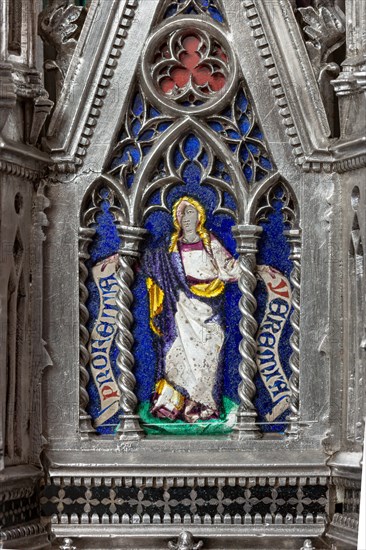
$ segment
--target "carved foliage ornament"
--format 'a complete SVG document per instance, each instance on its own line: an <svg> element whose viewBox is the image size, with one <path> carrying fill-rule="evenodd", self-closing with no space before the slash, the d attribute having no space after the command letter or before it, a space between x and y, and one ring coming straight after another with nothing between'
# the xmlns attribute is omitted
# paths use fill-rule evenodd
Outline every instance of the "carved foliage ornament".
<svg viewBox="0 0 366 550"><path fill-rule="evenodd" d="M56 0L49 5L39 16L39 33L43 40L55 48L56 56L55 60L45 60L45 70L55 70L57 73L56 79L57 95L59 95L80 34L85 18L86 12L85 8L71 4L66 0Z"/></svg>
<svg viewBox="0 0 366 550"><path fill-rule="evenodd" d="M324 69L330 69L332 65L328 65L328 59L332 53L338 49L345 41L346 36L345 21L345 15L341 9L336 5L330 3L326 6L322 5L315 7L310 7L298 8L305 24L304 31L309 38L306 45L311 61L317 77L320 81Z"/></svg>

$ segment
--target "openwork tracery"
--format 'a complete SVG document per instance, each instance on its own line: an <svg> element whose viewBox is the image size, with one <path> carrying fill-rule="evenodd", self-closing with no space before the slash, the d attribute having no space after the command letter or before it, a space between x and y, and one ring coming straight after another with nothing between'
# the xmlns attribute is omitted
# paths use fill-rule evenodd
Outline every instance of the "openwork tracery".
<svg viewBox="0 0 366 550"><path fill-rule="evenodd" d="M237 353L240 364L236 373L230 375L235 389L232 399L240 399L233 436L239 439L261 437L256 420L257 412L254 404L258 366L256 335L259 323L256 317L256 254L262 228L259 224L269 216L275 198L282 201L283 224L294 223L295 209L291 194L284 190L278 198L278 176L243 77L239 72L236 57L227 39L219 6L212 2L192 1L172 2L151 34L143 51L139 76L133 86L123 125L105 168L102 185L111 186L111 196L118 196L121 210L109 201L110 214L114 217L118 243L115 262L115 281L116 327L114 371L118 374L116 384L111 373L111 381L105 395L112 396L114 400L108 401L109 415L121 413L118 433L121 438L133 439L143 436L139 423L139 415L148 415L142 404L137 415L136 378L133 373L136 355L137 363L142 360L139 354L139 329L134 343L133 289L141 287L141 274L134 269L148 235L153 247L165 236L159 226L168 227L167 221L178 200L184 196L187 204L197 205L212 228L220 232L221 223L230 230L233 223L237 224L226 244L226 255L231 247L239 257L232 259L241 275L235 275L241 295L239 309L241 319L236 330ZM85 305L87 272L85 266L92 229L83 229L81 257L81 387L80 392L81 418L87 417L89 380L87 370L88 316ZM271 418L283 417L288 401L295 418L298 414L298 372L299 280L297 252L293 252L294 270L292 277L293 293L291 379L291 395L273 411ZM163 334L155 324L162 312L165 293L149 275L147 284L150 307L150 327L154 328L156 337ZM193 404L189 412L184 413L186 418L204 418L205 410ZM177 392L177 405L186 397L184 393ZM209 248L212 239L216 242L216 234L206 237ZM95 421L96 427L105 421L103 416ZM89 226L95 224L96 218L91 217ZM135 376L145 386L138 371ZM168 390L160 384L158 392ZM275 393L268 384L266 390ZM253 204L258 210L253 215ZM223 290L215 289L217 296ZM258 204L257 196L263 197Z"/></svg>

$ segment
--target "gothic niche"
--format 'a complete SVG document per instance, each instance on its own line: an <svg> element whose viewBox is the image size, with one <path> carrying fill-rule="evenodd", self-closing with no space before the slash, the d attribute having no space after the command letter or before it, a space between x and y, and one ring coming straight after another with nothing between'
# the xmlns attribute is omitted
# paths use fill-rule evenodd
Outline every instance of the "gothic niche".
<svg viewBox="0 0 366 550"><path fill-rule="evenodd" d="M147 42L122 125L101 178L91 186L82 206L80 237L80 427L83 435L93 432L131 439L151 435L196 435L229 434L235 438L258 438L267 432L297 434L299 415L299 265L300 235L296 202L287 184L281 184L237 60L226 38L225 16L214 2L172 2Z"/></svg>

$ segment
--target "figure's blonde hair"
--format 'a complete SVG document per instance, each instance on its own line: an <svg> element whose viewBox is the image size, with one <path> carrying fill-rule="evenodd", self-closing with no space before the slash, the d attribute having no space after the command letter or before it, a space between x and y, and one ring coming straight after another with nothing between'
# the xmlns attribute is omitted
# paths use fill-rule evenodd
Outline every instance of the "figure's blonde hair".
<svg viewBox="0 0 366 550"><path fill-rule="evenodd" d="M178 214L179 208L183 202L185 202L193 206L198 212L198 221L196 229L197 233L201 239L207 252L212 256L211 241L210 233L206 229L204 225L206 221L206 216L204 208L198 201L188 196L183 196L173 206L172 212L173 216L173 222L175 230L172 235L169 251L170 252L176 251L177 244L182 235L182 229Z"/></svg>

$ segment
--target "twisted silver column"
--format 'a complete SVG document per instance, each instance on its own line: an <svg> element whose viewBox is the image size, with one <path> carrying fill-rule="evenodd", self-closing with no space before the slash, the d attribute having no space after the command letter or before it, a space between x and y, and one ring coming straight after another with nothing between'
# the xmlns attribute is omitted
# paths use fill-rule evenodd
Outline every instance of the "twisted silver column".
<svg viewBox="0 0 366 550"><path fill-rule="evenodd" d="M300 349L299 350L300 334L300 294L301 272L301 229L295 229L284 232L291 246L291 253L290 258L293 262L293 268L290 276L290 280L292 285L292 303L293 311L290 320L293 332L290 338L290 344L292 351L290 358L290 365L292 373L289 382L291 393L289 405L291 410L288 426L286 430L286 434L291 437L297 437L299 430L299 420L300 416L299 411L300 402L299 397Z"/></svg>
<svg viewBox="0 0 366 550"><path fill-rule="evenodd" d="M116 303L118 309L117 318L117 326L116 343L118 350L117 367L119 371L119 377L117 382L120 392L120 423L116 433L117 437L124 440L135 440L145 436L139 422L139 417L135 413L137 405L137 398L134 392L136 381L133 371L134 365L134 358L132 351L134 340L131 330L133 322L133 316L131 312L131 307L133 300L133 295L131 290L134 280L133 264L140 254L140 246L147 231L140 228L117 225L121 241L121 247L119 253L119 266L116 276L118 288Z"/></svg>
<svg viewBox="0 0 366 550"><path fill-rule="evenodd" d="M262 436L256 423L256 412L253 402L256 391L254 380L258 368L255 360L257 348L255 337L257 330L257 324L254 315L257 305L254 295L256 284L255 270L256 264L257 241L262 231L262 227L250 225L246 226L241 225L234 228L233 232L237 243L237 250L240 255L239 262L241 273L238 284L242 294L239 304L241 319L239 327L242 338L239 348L241 359L239 370L241 381L238 390L240 401L236 424L233 431L232 437L236 439L257 439Z"/></svg>
<svg viewBox="0 0 366 550"><path fill-rule="evenodd" d="M86 327L89 317L89 313L86 304L89 294L85 283L88 276L88 270L85 263L90 257L88 249L95 233L95 229L88 227L81 227L79 230L79 426L81 437L89 437L89 434L95 433L90 416L86 411L89 401L89 396L86 388L90 378L87 370L87 366L89 362L89 353L87 346L89 339L89 332Z"/></svg>

